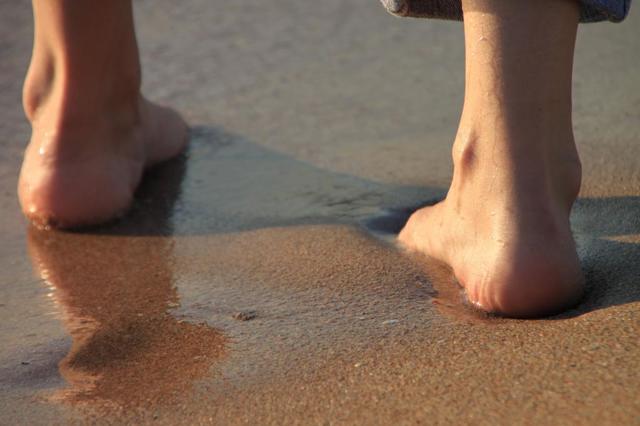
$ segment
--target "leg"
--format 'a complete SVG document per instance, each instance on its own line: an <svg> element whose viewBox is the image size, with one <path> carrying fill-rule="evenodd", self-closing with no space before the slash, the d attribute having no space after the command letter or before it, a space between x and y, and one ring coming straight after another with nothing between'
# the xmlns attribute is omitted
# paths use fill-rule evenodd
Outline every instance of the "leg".
<svg viewBox="0 0 640 426"><path fill-rule="evenodd" d="M467 293L470 300L485 310L513 316L533 316L557 310L576 300L581 295L583 279L569 223L569 214L580 188L581 168L573 137L571 115L571 87L573 52L579 16L577 3L570 0L463 0L466 58L466 86L463 112L453 149L454 177L446 199L437 205L416 211L398 237L405 245L447 263Z"/></svg>
<svg viewBox="0 0 640 426"><path fill-rule="evenodd" d="M140 68L130 0L91 1L57 0L33 0L35 26L33 55L24 87L23 101L26 114L32 125L32 138L26 150L18 187L20 201L24 212L30 219L43 226L55 225L65 227L92 224L111 219L129 206L145 167L174 156L182 150L186 141L187 127L174 111L151 104L140 95Z"/></svg>

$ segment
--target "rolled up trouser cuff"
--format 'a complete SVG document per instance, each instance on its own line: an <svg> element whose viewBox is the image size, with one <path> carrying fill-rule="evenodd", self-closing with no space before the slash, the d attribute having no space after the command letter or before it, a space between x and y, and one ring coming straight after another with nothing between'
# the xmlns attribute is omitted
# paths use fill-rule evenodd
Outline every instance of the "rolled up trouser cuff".
<svg viewBox="0 0 640 426"><path fill-rule="evenodd" d="M462 20L463 15L462 13L461 0L381 0L386 9L391 13L398 16L442 19L455 20ZM630 6L632 0L579 0L581 12L581 22L594 22L603 21L620 22L627 16Z"/></svg>

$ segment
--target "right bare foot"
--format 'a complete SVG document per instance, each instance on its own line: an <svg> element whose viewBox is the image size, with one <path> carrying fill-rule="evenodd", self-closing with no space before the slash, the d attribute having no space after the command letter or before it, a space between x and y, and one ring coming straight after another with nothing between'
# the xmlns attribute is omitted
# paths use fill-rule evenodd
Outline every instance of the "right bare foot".
<svg viewBox="0 0 640 426"><path fill-rule="evenodd" d="M477 149L483 142L474 137L466 141L458 141L454 147L455 169L453 182L445 200L433 206L420 209L412 215L399 236L399 240L407 247L448 264L470 301L483 310L515 317L526 317L551 313L576 302L582 293L583 278L569 223L570 210L580 187L580 164L574 151L560 161L537 160L530 156L521 156L522 161Z"/></svg>
<svg viewBox="0 0 640 426"><path fill-rule="evenodd" d="M580 188L581 167L573 137L571 113L571 85L573 53L579 16L578 3L547 0L516 2L493 0L462 0L464 19L466 68L464 109L453 152L454 177L446 200L435 206L420 210L411 217L399 237L405 245L448 264L472 302L487 311L520 317L543 315L560 309L576 301L582 293L583 278L569 223L570 210Z"/></svg>
<svg viewBox="0 0 640 426"><path fill-rule="evenodd" d="M35 33L33 55L24 87L23 101L26 114L32 125L32 137L25 153L18 186L19 197L24 214L39 226L73 227L95 224L109 220L125 211L130 204L145 168L176 155L184 148L187 140L187 126L176 112L150 103L140 95L140 69L131 2L127 0L108 2L69 2L58 0L34 0Z"/></svg>

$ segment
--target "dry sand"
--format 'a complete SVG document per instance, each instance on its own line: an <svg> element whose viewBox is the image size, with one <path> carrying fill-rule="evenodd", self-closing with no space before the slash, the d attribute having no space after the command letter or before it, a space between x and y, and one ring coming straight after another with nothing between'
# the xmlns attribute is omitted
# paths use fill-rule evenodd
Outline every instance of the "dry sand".
<svg viewBox="0 0 640 426"><path fill-rule="evenodd" d="M640 73L638 13L621 25L603 24L580 27L575 76L575 127L584 165L584 186L572 219L589 289L580 306L553 317L529 322L480 316L462 305L460 292L430 262L405 255L391 241L410 207L442 197L451 174L449 153L462 98L462 29L459 23L394 19L374 1L266 2L251 0L215 7L203 0L180 2L146 0L135 3L147 95L181 109L194 127L188 153L150 173L129 216L118 223L77 233L41 232L30 229L20 215L15 194L17 172L29 129L20 107L20 89L30 53L32 27L29 4L0 4L0 136L4 143L0 156L0 270L0 424L102 423L265 424L640 424Z"/></svg>

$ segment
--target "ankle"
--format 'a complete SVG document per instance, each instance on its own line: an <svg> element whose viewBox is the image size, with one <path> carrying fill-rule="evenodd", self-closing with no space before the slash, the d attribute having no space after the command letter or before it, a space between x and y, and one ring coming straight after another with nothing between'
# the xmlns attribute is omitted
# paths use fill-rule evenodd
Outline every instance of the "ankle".
<svg viewBox="0 0 640 426"><path fill-rule="evenodd" d="M95 139L96 134L112 134L119 139L136 127L141 122L141 102L139 73L135 69L123 70L115 70L110 77L98 80L90 84L87 78L74 78L74 72L68 67L60 64L65 62L50 55L34 56L23 89L23 102L26 115L32 126L32 141L38 145L38 151L45 154L49 158L63 158L81 153L80 146L88 147Z"/></svg>
<svg viewBox="0 0 640 426"><path fill-rule="evenodd" d="M50 122L54 118L57 127L65 127L70 124L75 125L84 121L95 121L98 116L126 125L138 121L138 108L140 93L140 87L139 78L126 72L126 77L120 79L116 77L117 83L101 80L100 83L84 84L76 79L65 68L57 69L53 66L46 64L32 65L23 87L23 108L28 119L33 126L45 115ZM107 90L117 84L118 90ZM34 70L35 67L45 69L41 70Z"/></svg>
<svg viewBox="0 0 640 426"><path fill-rule="evenodd" d="M23 105L26 116L33 125L44 114L50 122L54 115L60 127L64 127L70 122L74 125L86 120L94 122L97 116L105 117L126 125L137 120L141 81L140 67L135 39L130 39L125 46L118 46L119 52L95 52L95 58L72 50L77 47L68 43L57 45L51 42L37 38L28 72L23 87Z"/></svg>
<svg viewBox="0 0 640 426"><path fill-rule="evenodd" d="M570 120L563 122L548 120L541 120L542 125L538 125L531 120L527 123L506 123L503 114L488 120L485 116L470 114L470 110L465 110L452 152L454 171L452 191L459 196L473 199L479 196L517 198L526 197L538 203L550 203L560 206L568 214L580 190L581 176L581 165L575 144ZM474 120L465 120L472 116ZM477 116L483 120L476 120Z"/></svg>

